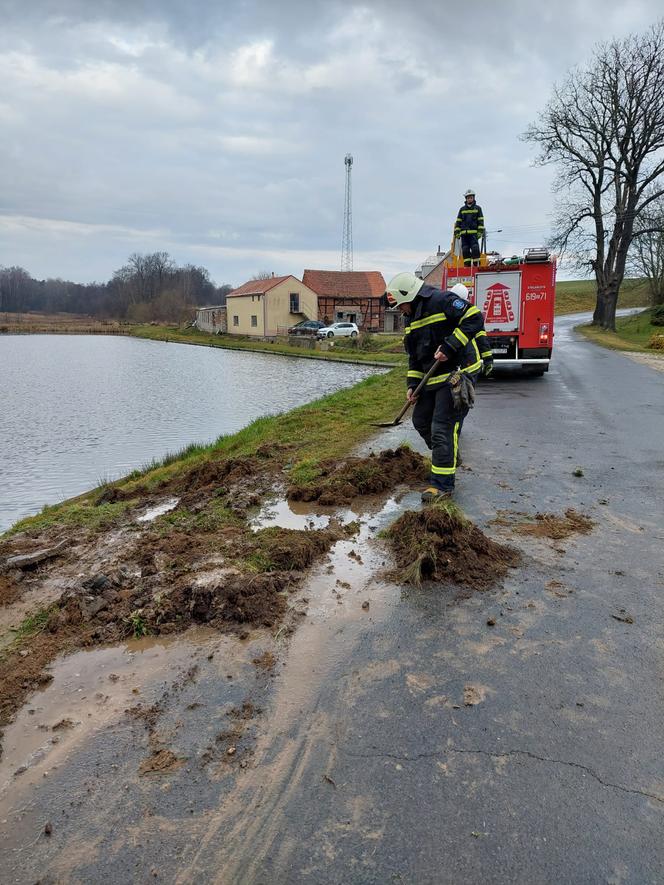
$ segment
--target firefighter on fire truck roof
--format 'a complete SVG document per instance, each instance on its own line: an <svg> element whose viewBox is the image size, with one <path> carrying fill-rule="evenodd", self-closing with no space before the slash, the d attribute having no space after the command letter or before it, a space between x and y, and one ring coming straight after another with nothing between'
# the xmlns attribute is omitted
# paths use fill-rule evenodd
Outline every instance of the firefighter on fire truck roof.
<svg viewBox="0 0 664 885"><path fill-rule="evenodd" d="M407 400L414 403L413 425L432 452L430 486L422 493L422 500L428 503L453 494L458 460L458 441L462 425L472 403L472 390L483 365L476 338L485 329L481 312L467 300L467 289L460 284L454 287L456 291L443 291L426 284L412 273L404 272L393 277L384 296L391 307L398 306L406 320L404 342L409 358L407 377ZM438 371L429 378L422 393L415 399L414 392L435 359L439 362Z"/></svg>
<svg viewBox="0 0 664 885"><path fill-rule="evenodd" d="M455 240L460 238L463 257L465 266L471 266L474 262L479 264L480 252L480 244L484 235L485 227L482 209L475 201L475 194L474 189L469 189L464 193L465 203L459 210L455 225L454 234Z"/></svg>

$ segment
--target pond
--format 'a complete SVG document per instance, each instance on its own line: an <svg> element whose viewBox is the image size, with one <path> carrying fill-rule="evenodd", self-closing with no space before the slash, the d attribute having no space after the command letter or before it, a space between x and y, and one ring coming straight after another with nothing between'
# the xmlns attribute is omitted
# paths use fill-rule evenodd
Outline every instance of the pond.
<svg viewBox="0 0 664 885"><path fill-rule="evenodd" d="M0 408L0 533L21 518L39 512L42 507L79 494L104 481L111 481L194 442L210 443L223 434L234 433L258 417L283 412L360 381L382 369L358 365L144 340L116 336L34 335L0 336L0 374L2 389Z"/></svg>

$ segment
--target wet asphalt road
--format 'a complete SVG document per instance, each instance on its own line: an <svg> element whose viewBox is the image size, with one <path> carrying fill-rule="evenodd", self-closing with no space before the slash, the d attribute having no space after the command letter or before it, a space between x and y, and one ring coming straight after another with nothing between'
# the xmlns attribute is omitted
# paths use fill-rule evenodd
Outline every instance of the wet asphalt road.
<svg viewBox="0 0 664 885"><path fill-rule="evenodd" d="M664 374L592 345L571 331L578 318L558 320L554 364L542 379L498 378L480 387L477 406L464 427L457 499L466 512L495 537L512 541L506 530L488 524L498 510L560 513L571 506L597 521L593 534L564 541L518 540L524 560L497 591L460 599L454 589L438 586L404 590L367 576L383 562L375 533L395 512L367 518L368 541L359 545L366 571L353 562L345 604L332 607L315 600L324 579L323 570L308 588L313 616L296 633L276 678L258 678L248 663L236 663L229 688L201 650L197 680L180 688L168 718L179 750L194 756L218 711L250 694L265 711L246 735L250 764L244 771L223 769L215 778L191 765L159 783L135 779L135 727L125 723L81 747L60 774L35 788L28 800L33 813L19 817L16 840L1 866L4 882L82 882L357 883L654 883L664 881L664 555ZM381 435L377 449L406 439L419 446L409 424ZM57 831L27 847L40 820L60 812ZM464 705L464 689L473 686L477 704ZM395 506L400 509L417 503L412 494ZM204 703L183 718L193 699Z"/></svg>

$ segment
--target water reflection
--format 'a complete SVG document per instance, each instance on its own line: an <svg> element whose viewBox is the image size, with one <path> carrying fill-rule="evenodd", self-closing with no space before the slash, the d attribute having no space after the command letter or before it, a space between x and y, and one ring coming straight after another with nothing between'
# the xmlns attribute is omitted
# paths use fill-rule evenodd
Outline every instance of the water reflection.
<svg viewBox="0 0 664 885"><path fill-rule="evenodd" d="M108 336L0 336L0 532L20 518L38 512L42 506L80 493L104 480L116 478L193 442L210 442L222 434L233 433L260 416L282 412L352 384L381 369L353 365Z"/></svg>

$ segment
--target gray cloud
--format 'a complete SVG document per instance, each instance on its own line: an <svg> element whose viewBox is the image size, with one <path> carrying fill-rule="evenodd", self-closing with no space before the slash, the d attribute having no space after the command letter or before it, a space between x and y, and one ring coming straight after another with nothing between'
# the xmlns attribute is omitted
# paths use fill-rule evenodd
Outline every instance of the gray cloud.
<svg viewBox="0 0 664 885"><path fill-rule="evenodd" d="M0 264L20 263L37 276L60 275L85 280L106 278L133 251L167 248L177 260L205 263L217 281L241 282L258 268L300 274L304 266L337 266L342 228L344 154L354 153L354 219L356 266L381 268L386 274L411 266L448 239L463 190L472 183L486 213L494 244L508 252L544 239L551 209L550 171L532 168L530 149L517 138L547 100L553 81L590 52L588 33L602 40L646 27L659 14L655 2L617 3L559 4L558 9L533 12L527 2L458 4L419 0L406 4L384 0L362 4L309 2L166 3L162 0L0 3L3 27L0 37L0 165L6 177L0 195Z"/></svg>

